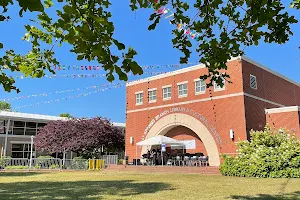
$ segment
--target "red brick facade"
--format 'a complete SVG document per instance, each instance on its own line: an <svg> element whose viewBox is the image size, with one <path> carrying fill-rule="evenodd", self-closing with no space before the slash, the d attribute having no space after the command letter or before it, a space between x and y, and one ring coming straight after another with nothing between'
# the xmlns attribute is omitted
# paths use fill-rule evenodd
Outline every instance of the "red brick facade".
<svg viewBox="0 0 300 200"><path fill-rule="evenodd" d="M236 153L235 141L249 139L249 130L253 129L258 130L263 129L266 123L265 109L286 106L300 105L300 89L299 84L291 82L283 77L278 75L246 58L236 58L228 62L228 68L227 72L231 77L232 84L226 82L224 90L215 91L215 87L206 88L205 93L195 94L195 82L201 74L206 73L207 69L201 65L183 69L167 74L152 77L127 84L127 112L125 141L126 149L126 154L130 160L136 157L136 143L149 136L149 133L154 131L154 126L158 130L155 134L162 134L180 140L189 140L193 138L196 140L196 149L187 151L194 152L201 152L211 154L211 152L205 152L209 144L203 144L202 139L199 135L203 136L206 141L211 141L205 135L201 135L203 130L196 134L198 125L203 124L211 135L219 153ZM191 124L185 127L185 122L180 123L176 126L164 133L165 127L158 127L163 120L166 120L168 115L177 123L176 118L178 114L183 114L189 118L198 120L200 124ZM187 83L187 97L179 97L178 92L178 83ZM166 85L171 87L171 99L163 100L163 89ZM149 103L148 90L156 90L156 102ZM250 88L250 74L256 76L257 85L257 89ZM143 102L140 106L136 104L136 94L143 91ZM230 130L234 131L234 139L230 139ZM138 147L138 158L141 154L141 149ZM172 120L168 119L171 124Z"/></svg>

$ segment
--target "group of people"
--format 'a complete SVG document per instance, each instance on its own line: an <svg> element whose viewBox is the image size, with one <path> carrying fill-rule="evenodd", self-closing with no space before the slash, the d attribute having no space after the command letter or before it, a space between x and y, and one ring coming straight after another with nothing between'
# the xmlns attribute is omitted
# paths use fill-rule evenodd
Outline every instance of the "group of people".
<svg viewBox="0 0 300 200"><path fill-rule="evenodd" d="M162 151L159 149L151 149L153 150L148 150L147 154L144 154L143 157L145 159L149 159L147 160L151 162L151 164L156 165L161 165L163 161L165 163L168 156L168 153L164 152L160 152Z"/></svg>

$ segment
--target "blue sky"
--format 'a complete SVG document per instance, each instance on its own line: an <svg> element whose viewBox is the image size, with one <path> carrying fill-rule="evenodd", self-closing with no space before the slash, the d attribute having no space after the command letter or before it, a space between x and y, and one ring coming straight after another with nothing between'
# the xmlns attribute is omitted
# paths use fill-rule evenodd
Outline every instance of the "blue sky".
<svg viewBox="0 0 300 200"><path fill-rule="evenodd" d="M131 11L128 4L129 0L113 0L112 12L115 25L115 37L128 46L132 46L138 53L137 60L141 65L168 64L175 64L179 62L180 52L172 48L171 40L173 37L171 33L172 27L167 20L162 21L158 26L156 30L150 32L147 30L149 23L148 18L152 11L151 9L145 10L140 10L135 13ZM43 102L86 93L94 91L96 89L85 89L78 91L49 95L46 97L41 97L22 99L11 101L12 107L17 107L31 104L42 103L40 106L29 106L17 109L18 111L32 113L53 115L68 112L77 117L85 117L102 116L107 117L116 122L125 122L125 108L126 102L125 87L121 87L102 92L98 92L87 96L83 96L48 104L43 104ZM300 82L300 49L297 48L300 46L300 30L299 25L292 25L292 30L294 34L289 42L283 45L261 43L259 46L250 47L246 49L246 56L298 82ZM103 85L108 83L105 78L61 78L23 79L16 79L17 85L21 90L20 94L13 92L9 94L0 89L0 99L15 97L26 96L34 94L49 93L59 91ZM10 22L0 23L0 39L6 49L14 49L19 53L24 53L28 50L29 44L21 40L25 32L24 25L29 23L28 19L35 16L27 12L22 20L18 16L18 10L13 8L9 11L13 19ZM69 48L67 46L54 48L61 65L97 65L97 63L89 63L85 61L78 62L75 55L69 52ZM71 71L58 71L56 75L73 74L102 74L104 71L88 71L86 72L69 70ZM290 12L296 15L297 19L300 19L299 11L289 9ZM190 62L197 62L198 58L196 54L193 54ZM161 68L151 71L168 71L171 69ZM130 77L131 81L145 76L139 77ZM20 76L20 74L13 74L13 76Z"/></svg>

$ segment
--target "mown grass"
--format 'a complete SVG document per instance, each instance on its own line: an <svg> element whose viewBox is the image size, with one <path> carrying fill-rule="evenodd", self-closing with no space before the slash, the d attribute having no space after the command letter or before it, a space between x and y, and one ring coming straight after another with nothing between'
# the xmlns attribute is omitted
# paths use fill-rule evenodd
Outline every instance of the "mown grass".
<svg viewBox="0 0 300 200"><path fill-rule="evenodd" d="M212 175L157 173L117 172L108 172L104 171L96 172L92 171L68 172L59 172L54 172L45 173L25 172L13 173L8 172L0 173L0 199L99 199L143 199L147 200L168 199L178 199L182 200L187 199L244 199L248 200L257 199L273 199L277 200L288 199L300 199L300 179L267 179L226 177L218 175Z"/></svg>

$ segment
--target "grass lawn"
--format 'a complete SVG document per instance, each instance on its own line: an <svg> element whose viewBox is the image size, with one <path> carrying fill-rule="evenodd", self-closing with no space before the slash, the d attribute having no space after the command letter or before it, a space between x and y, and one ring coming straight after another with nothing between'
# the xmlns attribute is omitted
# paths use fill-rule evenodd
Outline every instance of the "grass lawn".
<svg viewBox="0 0 300 200"><path fill-rule="evenodd" d="M181 200L188 199L273 199L277 200L286 199L300 199L300 179L266 179L248 178L226 177L219 175L178 174L164 173L112 172L108 172L102 171L98 172L88 171L82 171L78 172L50 172L41 173L31 172L9 173L11 172L0 173L0 198L5 200L10 199L142 199L146 200L169 199L179 199Z"/></svg>

